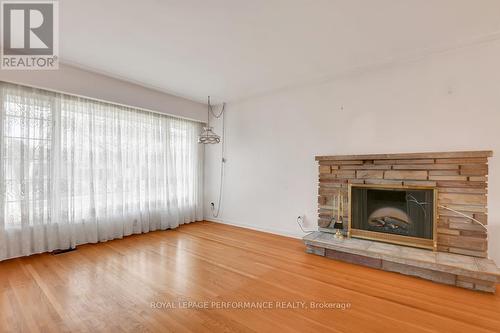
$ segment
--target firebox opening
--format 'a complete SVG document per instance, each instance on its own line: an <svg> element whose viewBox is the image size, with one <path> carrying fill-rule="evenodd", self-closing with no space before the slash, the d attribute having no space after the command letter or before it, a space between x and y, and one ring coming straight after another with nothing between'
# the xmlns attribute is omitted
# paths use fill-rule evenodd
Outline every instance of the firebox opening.
<svg viewBox="0 0 500 333"><path fill-rule="evenodd" d="M360 186L351 186L351 197L350 232L353 237L360 237L413 246L432 248L434 237L434 206L435 190L431 188L383 188Z"/></svg>

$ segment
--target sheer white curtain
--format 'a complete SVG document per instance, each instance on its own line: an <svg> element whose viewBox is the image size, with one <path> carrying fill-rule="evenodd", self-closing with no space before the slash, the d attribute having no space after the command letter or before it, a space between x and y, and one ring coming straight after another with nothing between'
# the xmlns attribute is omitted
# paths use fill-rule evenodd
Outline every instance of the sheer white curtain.
<svg viewBox="0 0 500 333"><path fill-rule="evenodd" d="M202 148L195 141L201 125L195 122L95 101L1 82L0 157L1 186L0 191L0 260L30 254L73 247L79 244L103 241L137 233L174 228L182 224L202 219Z"/></svg>

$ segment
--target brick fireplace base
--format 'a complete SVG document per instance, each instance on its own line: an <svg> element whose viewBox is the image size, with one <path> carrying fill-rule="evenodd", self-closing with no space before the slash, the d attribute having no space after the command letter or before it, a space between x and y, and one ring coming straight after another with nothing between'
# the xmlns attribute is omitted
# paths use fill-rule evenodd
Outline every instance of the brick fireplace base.
<svg viewBox="0 0 500 333"><path fill-rule="evenodd" d="M333 259L345 261L370 267L422 278L436 282L474 290L495 293L496 285L500 280L500 272L495 263L490 259L440 252L435 252L427 250L352 238L341 240L336 239L332 234L320 232L314 232L302 238L306 245L306 252Z"/></svg>

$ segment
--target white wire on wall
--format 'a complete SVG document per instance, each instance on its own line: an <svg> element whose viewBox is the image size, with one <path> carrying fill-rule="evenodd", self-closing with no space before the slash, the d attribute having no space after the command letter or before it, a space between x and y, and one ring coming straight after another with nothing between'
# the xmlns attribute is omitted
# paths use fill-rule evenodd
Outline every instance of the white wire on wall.
<svg viewBox="0 0 500 333"><path fill-rule="evenodd" d="M226 163L225 154L225 115L224 117L225 109L225 104L224 102L221 110L219 114L215 114L213 110L209 99L209 106L210 114L216 119L222 118L222 129L221 140L222 138L221 146L220 179L217 205L216 209L212 204L211 206L212 216L215 218L219 218L221 206L223 194L223 189L225 170L225 161Z"/></svg>

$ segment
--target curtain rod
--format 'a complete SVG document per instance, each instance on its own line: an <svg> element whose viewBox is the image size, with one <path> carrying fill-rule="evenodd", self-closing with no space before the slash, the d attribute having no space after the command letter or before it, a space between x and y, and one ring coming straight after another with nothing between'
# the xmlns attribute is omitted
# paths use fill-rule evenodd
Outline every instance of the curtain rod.
<svg viewBox="0 0 500 333"><path fill-rule="evenodd" d="M205 121L194 119L187 117L165 113L145 108L123 104L86 96L72 93L68 93L63 91L52 89L48 89L43 87L10 81L2 79L1 78L0 83L12 84L25 87L37 89L58 94L61 94L69 96L78 98L82 98L94 101L108 104L118 106L135 109L146 112L175 118L180 119L186 120L199 123L207 123Z"/></svg>

